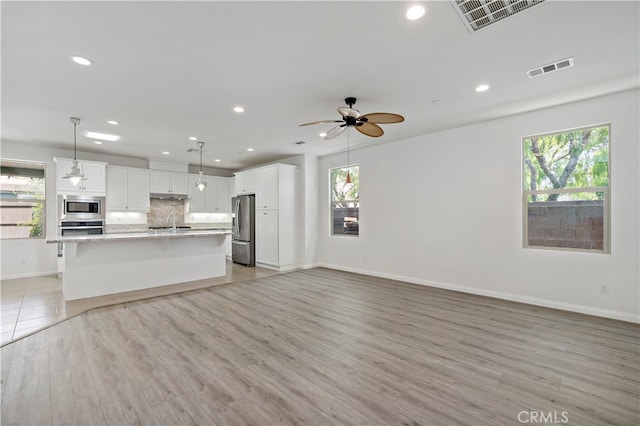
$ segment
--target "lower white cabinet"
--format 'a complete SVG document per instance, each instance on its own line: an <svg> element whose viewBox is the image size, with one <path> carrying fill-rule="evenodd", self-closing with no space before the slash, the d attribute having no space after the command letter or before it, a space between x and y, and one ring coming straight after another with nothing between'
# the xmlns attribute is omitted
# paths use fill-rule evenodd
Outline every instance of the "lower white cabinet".
<svg viewBox="0 0 640 426"><path fill-rule="evenodd" d="M273 266L280 266L279 235L278 210L260 210L256 212L255 235L255 250L256 262Z"/></svg>
<svg viewBox="0 0 640 426"><path fill-rule="evenodd" d="M145 169L139 169L115 166L107 166L106 173L106 209L112 211L129 211L148 212L150 208L149 179L149 170Z"/></svg>

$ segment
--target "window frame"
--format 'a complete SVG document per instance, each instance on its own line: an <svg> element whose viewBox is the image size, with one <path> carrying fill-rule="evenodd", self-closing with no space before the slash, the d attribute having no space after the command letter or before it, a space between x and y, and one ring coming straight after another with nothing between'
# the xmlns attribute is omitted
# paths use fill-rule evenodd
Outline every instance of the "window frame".
<svg viewBox="0 0 640 426"><path fill-rule="evenodd" d="M572 252L579 252L597 254L611 254L611 188L612 184L611 161L612 124L609 122L576 127L542 133L531 134L522 137L520 146L521 152L520 161L521 165L522 211L522 248L527 249ZM608 127L608 133L609 137L608 144L607 170L608 178L608 186L554 189L534 190L527 190L525 179L526 174L525 153L525 140L537 137L542 137L602 127ZM529 222L528 209L529 205L528 198L531 195L584 193L585 192L601 192L604 194L603 201L603 249L591 249L533 245L529 245Z"/></svg>
<svg viewBox="0 0 640 426"><path fill-rule="evenodd" d="M42 166L44 186L42 191L43 199L41 200L37 200L42 206L42 231L39 236L9 237L3 237L0 233L0 241L23 240L40 240L46 238L47 220L47 169L48 164L43 161L26 160L13 158L8 158L0 157L0 165L4 162L13 162L27 164L33 164ZM0 199L0 205L3 203Z"/></svg>
<svg viewBox="0 0 640 426"><path fill-rule="evenodd" d="M328 168L328 178L329 186L328 184L329 207L329 236L334 237L354 237L356 238L360 236L359 230L360 216L360 183L359 179L360 175L360 167L359 163L333 167ZM358 198L355 200L347 200L351 202L357 202L358 206L358 233L334 233L334 204L344 201L333 201L333 192L331 175L333 170L340 169L350 169L355 167L358 167Z"/></svg>

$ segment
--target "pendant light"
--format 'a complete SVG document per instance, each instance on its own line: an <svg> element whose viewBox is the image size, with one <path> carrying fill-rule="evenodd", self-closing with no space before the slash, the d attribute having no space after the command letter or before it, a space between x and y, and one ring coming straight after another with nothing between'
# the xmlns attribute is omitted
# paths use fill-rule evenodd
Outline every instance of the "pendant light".
<svg viewBox="0 0 640 426"><path fill-rule="evenodd" d="M203 177L202 162L202 155L204 143L205 142L199 141L198 144L200 151L200 168L198 180L195 184L196 187L202 192L208 184L207 183L204 179Z"/></svg>
<svg viewBox="0 0 640 426"><path fill-rule="evenodd" d="M68 179L73 186L77 186L81 180L86 180L86 179L78 166L77 155L77 143L76 138L77 130L77 126L80 122L80 119L75 117L70 117L70 121L74 126L74 157L71 169L63 178Z"/></svg>
<svg viewBox="0 0 640 426"><path fill-rule="evenodd" d="M350 169L349 150L350 140L349 128L347 128L347 167L346 184L350 184L351 182Z"/></svg>

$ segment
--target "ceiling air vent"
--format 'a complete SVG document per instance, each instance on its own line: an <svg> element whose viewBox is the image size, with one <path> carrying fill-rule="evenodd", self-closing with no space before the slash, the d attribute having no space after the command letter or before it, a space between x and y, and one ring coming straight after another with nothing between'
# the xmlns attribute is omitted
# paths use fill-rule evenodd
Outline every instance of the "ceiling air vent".
<svg viewBox="0 0 640 426"><path fill-rule="evenodd" d="M529 78L533 78L555 71L575 66L574 65L574 61L572 57L562 60L535 68L527 71L526 73Z"/></svg>
<svg viewBox="0 0 640 426"><path fill-rule="evenodd" d="M455 0L455 2L450 2L456 12L460 17L468 30L472 33L510 16L514 15L544 2L546 0Z"/></svg>

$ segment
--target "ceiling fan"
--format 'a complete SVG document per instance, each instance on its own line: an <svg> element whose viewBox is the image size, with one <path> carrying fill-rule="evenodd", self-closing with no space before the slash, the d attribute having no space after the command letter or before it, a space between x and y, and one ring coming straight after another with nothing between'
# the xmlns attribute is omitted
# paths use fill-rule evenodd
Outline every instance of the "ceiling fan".
<svg viewBox="0 0 640 426"><path fill-rule="evenodd" d="M342 120L324 120L301 124L300 126L305 126L318 124L337 123L342 123L328 131L324 139L328 140L336 137L349 127L353 127L362 134L372 137L379 137L383 135L385 131L377 124L387 124L398 123L404 121L404 117L398 114L381 112L372 113L361 115L359 111L352 106L356 103L356 97L346 97L345 102L349 107L338 107L337 110L342 117Z"/></svg>

